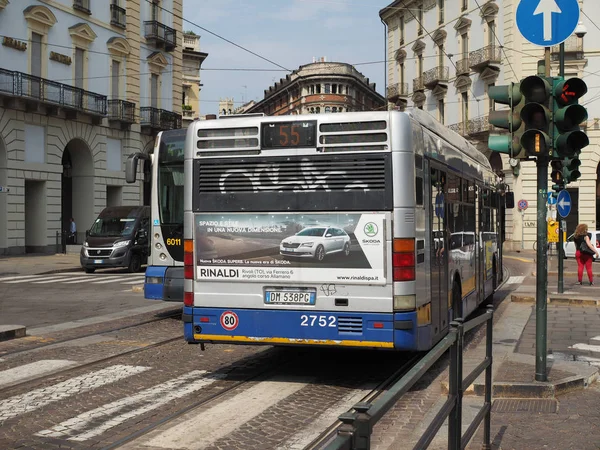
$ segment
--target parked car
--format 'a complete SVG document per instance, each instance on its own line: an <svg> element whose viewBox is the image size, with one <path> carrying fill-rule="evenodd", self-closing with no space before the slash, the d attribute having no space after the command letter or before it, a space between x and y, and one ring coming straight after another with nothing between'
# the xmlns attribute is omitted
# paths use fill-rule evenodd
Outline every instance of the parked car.
<svg viewBox="0 0 600 450"><path fill-rule="evenodd" d="M574 234L568 237L567 242L563 243L564 255L565 259L568 258L575 258L576 247L574 241ZM587 231L592 235L590 240L596 249L600 248L600 230ZM598 260L597 258L594 260Z"/></svg>
<svg viewBox="0 0 600 450"><path fill-rule="evenodd" d="M350 253L350 237L343 229L335 227L308 227L300 231L294 235L286 238L280 243L280 254L287 257L307 257L322 261L328 254L343 252L347 257Z"/></svg>

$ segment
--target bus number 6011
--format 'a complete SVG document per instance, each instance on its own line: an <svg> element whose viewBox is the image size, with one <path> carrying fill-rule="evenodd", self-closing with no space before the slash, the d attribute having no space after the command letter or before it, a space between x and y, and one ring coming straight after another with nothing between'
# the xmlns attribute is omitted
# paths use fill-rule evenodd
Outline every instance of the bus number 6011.
<svg viewBox="0 0 600 450"><path fill-rule="evenodd" d="M336 327L336 316L326 316L320 315L322 316L312 315L301 315L301 326L310 327L316 326L323 327Z"/></svg>
<svg viewBox="0 0 600 450"><path fill-rule="evenodd" d="M170 246L181 245L181 239L179 238L167 238L166 243L166 245Z"/></svg>

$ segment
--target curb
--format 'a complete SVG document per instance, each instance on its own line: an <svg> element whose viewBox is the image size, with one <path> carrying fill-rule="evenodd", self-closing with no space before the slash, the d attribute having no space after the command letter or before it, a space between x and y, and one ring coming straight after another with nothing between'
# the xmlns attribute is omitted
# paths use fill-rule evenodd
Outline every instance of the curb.
<svg viewBox="0 0 600 450"><path fill-rule="evenodd" d="M4 325L0 327L0 341L4 341L11 340L17 338L21 338L26 336L26 327L21 325Z"/></svg>
<svg viewBox="0 0 600 450"><path fill-rule="evenodd" d="M576 390L584 389L594 382L598 379L598 371L594 371L590 376L574 376L551 382L493 382L492 395L495 398L530 398L549 399ZM466 396L479 396L481 397L485 395L485 384L479 383L473 383L462 394ZM449 394L448 381L441 381L441 389L443 394Z"/></svg>
<svg viewBox="0 0 600 450"><path fill-rule="evenodd" d="M567 306L571 305L588 306L600 306L600 300L596 299L588 298L578 298L558 297L548 296L547 302L550 304ZM511 301L515 303L535 303L536 299L535 295L521 294L511 294Z"/></svg>

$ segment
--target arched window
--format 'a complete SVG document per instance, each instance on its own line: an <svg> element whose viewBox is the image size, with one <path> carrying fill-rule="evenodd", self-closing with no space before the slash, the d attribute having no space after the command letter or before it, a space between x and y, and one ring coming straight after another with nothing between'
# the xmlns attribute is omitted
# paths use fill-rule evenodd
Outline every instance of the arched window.
<svg viewBox="0 0 600 450"><path fill-rule="evenodd" d="M337 111L337 107L333 107L332 110L333 113L336 113Z"/></svg>
<svg viewBox="0 0 600 450"><path fill-rule="evenodd" d="M331 112L331 108L328 106L326 106L325 109L325 113L329 113Z"/></svg>
<svg viewBox="0 0 600 450"><path fill-rule="evenodd" d="M319 114L320 112L320 107L316 107L316 113Z"/></svg>

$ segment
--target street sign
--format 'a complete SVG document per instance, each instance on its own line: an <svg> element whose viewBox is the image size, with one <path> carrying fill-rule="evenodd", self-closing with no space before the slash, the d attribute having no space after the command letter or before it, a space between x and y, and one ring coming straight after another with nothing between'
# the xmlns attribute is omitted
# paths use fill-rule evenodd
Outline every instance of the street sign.
<svg viewBox="0 0 600 450"><path fill-rule="evenodd" d="M555 205L557 202L557 198L553 196L553 194L552 192L548 192L548 196L547 203L550 205Z"/></svg>
<svg viewBox="0 0 600 450"><path fill-rule="evenodd" d="M563 190L559 192L557 200L557 210L560 216L564 218L568 216L571 210L571 199L570 195L567 190Z"/></svg>
<svg viewBox="0 0 600 450"><path fill-rule="evenodd" d="M10 191L11 190L7 187L0 186L0 193L6 193Z"/></svg>
<svg viewBox="0 0 600 450"><path fill-rule="evenodd" d="M526 200L522 199L518 201L518 209L521 210L526 210L528 207L528 203Z"/></svg>
<svg viewBox="0 0 600 450"><path fill-rule="evenodd" d="M435 213L437 217L443 217L444 215L444 196L442 192L440 192L436 195L435 202Z"/></svg>
<svg viewBox="0 0 600 450"><path fill-rule="evenodd" d="M517 8L516 20L517 27L524 38L530 42L536 45L547 47L559 44L565 41L573 33L577 26L580 14L579 5L577 0L521 0Z"/></svg>

